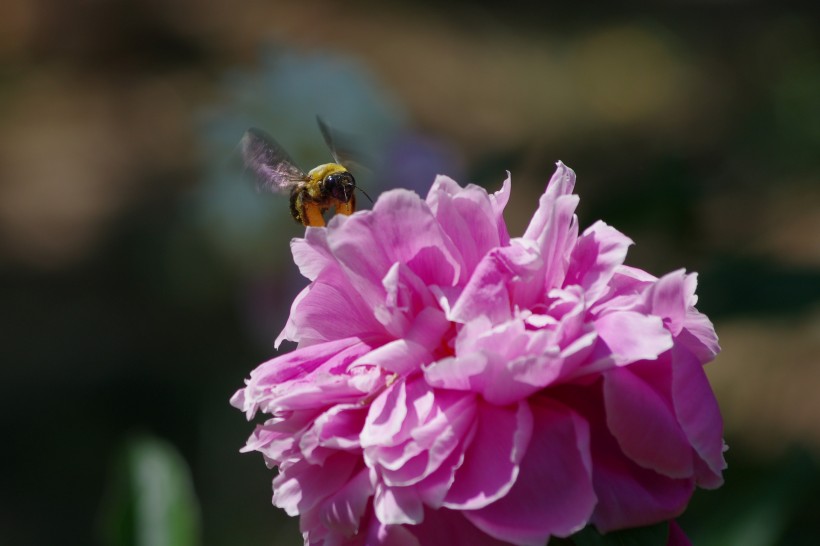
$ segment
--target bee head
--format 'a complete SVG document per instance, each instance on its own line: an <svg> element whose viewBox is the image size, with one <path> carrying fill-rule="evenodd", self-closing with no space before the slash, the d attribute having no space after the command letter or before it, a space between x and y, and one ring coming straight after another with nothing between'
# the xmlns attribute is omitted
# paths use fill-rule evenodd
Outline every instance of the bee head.
<svg viewBox="0 0 820 546"><path fill-rule="evenodd" d="M324 181L325 191L331 196L341 202L346 203L352 198L355 187L355 180L351 173L343 171L331 174L325 177Z"/></svg>

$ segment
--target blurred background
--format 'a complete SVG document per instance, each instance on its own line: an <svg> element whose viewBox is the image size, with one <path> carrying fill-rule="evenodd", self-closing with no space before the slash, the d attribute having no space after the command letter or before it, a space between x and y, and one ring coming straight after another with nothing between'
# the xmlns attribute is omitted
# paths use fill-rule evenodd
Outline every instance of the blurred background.
<svg viewBox="0 0 820 546"><path fill-rule="evenodd" d="M5 0L0 8L0 429L5 447L0 452L0 544L301 544L296 523L270 504L272 474L258 455L237 453L253 427L227 401L255 366L275 354L272 343L285 321L293 296L306 284L290 261L288 241L304 232L287 213L287 197L256 194L244 174L235 149L246 127L258 126L273 134L305 169L330 159L314 121L317 113L356 142L373 162L356 180L373 196L393 187L409 187L424 195L437 172L497 190L509 169L515 185L506 216L512 234L521 234L558 159L577 171L582 227L601 217L636 240L627 262L659 275L681 267L700 272L700 308L715 321L724 352L707 368L725 415L729 462L724 489L697 493L681 524L697 545L817 544L820 533L820 193L820 17L809 2L695 1L616 8L602 1L534 10L531 2L412 2L196 1L188 0Z"/></svg>

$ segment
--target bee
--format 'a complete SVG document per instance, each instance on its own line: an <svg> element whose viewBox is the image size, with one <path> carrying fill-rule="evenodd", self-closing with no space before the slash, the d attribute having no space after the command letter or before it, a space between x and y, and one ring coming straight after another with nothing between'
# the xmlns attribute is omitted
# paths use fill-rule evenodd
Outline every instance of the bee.
<svg viewBox="0 0 820 546"><path fill-rule="evenodd" d="M340 151L335 145L330 129L321 118L316 117L324 140L330 150L334 162L320 165L306 173L297 166L283 148L269 135L260 129L252 128L247 130L240 143L242 153L246 167L255 173L258 189L266 191L281 192L290 191L290 211L295 220L306 226L325 226L323 213L333 207L336 213L349 215L356 211L356 197L353 190L358 189L369 199L366 193L356 186L355 178L342 163L348 162L341 157Z"/></svg>

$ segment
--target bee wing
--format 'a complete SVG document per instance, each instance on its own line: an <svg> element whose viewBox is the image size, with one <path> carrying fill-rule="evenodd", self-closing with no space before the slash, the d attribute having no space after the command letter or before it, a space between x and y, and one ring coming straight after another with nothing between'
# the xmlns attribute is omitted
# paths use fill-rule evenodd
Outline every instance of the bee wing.
<svg viewBox="0 0 820 546"><path fill-rule="evenodd" d="M316 118L322 135L325 142L328 147L335 162L344 166L344 167L358 171L367 170L364 166L361 160L361 154L349 147L343 147L339 145L339 140L335 131L333 131L321 117L317 116Z"/></svg>
<svg viewBox="0 0 820 546"><path fill-rule="evenodd" d="M277 191L284 191L308 179L307 175L299 168L295 164L287 153L270 135L256 128L251 128L246 131L240 143L245 166L253 172L257 181L258 190Z"/></svg>

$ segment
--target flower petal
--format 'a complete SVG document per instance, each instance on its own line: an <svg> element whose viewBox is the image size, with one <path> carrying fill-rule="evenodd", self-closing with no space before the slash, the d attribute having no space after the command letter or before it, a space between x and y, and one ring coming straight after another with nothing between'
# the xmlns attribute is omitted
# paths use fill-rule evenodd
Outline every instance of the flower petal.
<svg viewBox="0 0 820 546"><path fill-rule="evenodd" d="M592 486L588 428L585 422L571 410L559 403L546 399L539 399L530 404L533 418L532 436L521 464L518 478L508 494L483 509L465 512L465 517L486 533L517 545L542 546L553 535L566 537L585 526L596 504L596 496Z"/></svg>
<svg viewBox="0 0 820 546"><path fill-rule="evenodd" d="M651 382L636 373L639 365L613 369L604 374L604 397L607 425L625 454L641 466L652 469L669 477L684 478L691 476L694 467L690 445L678 422L668 397L656 390L657 380ZM671 366L664 366L664 383L671 383Z"/></svg>
<svg viewBox="0 0 820 546"><path fill-rule="evenodd" d="M461 265L457 250L442 230L426 203L415 193L404 190L392 190L381 195L373 209L350 217L328 233L328 245L345 271L354 289L361 294L366 302L374 309L384 301L385 291L381 281L385 274L395 262L402 262L427 284L451 285L459 277Z"/></svg>
<svg viewBox="0 0 820 546"><path fill-rule="evenodd" d="M484 507L506 495L517 479L519 472L519 465L528 445L532 431L532 417L528 407L524 402L516 407L499 407L484 403L479 403L477 408L476 431L471 443L467 448L463 465L456 472L454 482L444 500L443 506L455 509L471 510Z"/></svg>
<svg viewBox="0 0 820 546"><path fill-rule="evenodd" d="M337 266L336 261L329 248L327 242L327 229L309 228L306 230L304 238L294 238L291 242L290 246L294 261L303 276L312 281L316 279L322 271L330 267Z"/></svg>
<svg viewBox="0 0 820 546"><path fill-rule="evenodd" d="M702 470L697 477L698 485L709 489L718 487L723 484L722 471L727 467L723 456L724 446L722 438L723 424L718 405L701 364L691 353L682 348L677 348L673 351L672 388L674 407L681 425L696 453L706 464L707 468Z"/></svg>
<svg viewBox="0 0 820 546"><path fill-rule="evenodd" d="M628 247L633 244L633 241L615 229L602 222L598 221L584 231L577 241L571 255L569 267L564 282L564 286L575 284L583 287L585 300L590 304L599 299L608 289L609 282L613 276L617 267L622 265L627 253Z"/></svg>
<svg viewBox="0 0 820 546"><path fill-rule="evenodd" d="M493 202L485 189L475 185L469 185L465 188L460 187L447 177L438 176L427 197L427 201L444 231L459 250L466 271L472 271L481 258L489 251L501 245L498 218Z"/></svg>
<svg viewBox="0 0 820 546"><path fill-rule="evenodd" d="M285 510L289 515L293 516L311 509L324 499L338 491L355 473L356 469L361 467L361 460L357 455L340 452L329 459L322 465L314 465L302 460L280 465L280 472L273 481L274 494L273 499L273 504Z"/></svg>
<svg viewBox="0 0 820 546"><path fill-rule="evenodd" d="M299 342L300 347L348 337L356 337L368 339L382 339L386 337L385 328L374 316L372 311L352 288L339 267L326 268L294 301L288 323L276 343L286 339Z"/></svg>
<svg viewBox="0 0 820 546"><path fill-rule="evenodd" d="M610 357L616 365L623 365L642 360L654 360L661 354L671 348L673 344L672 336L664 327L662 320L656 316L649 316L634 312L625 311L606 314L597 318L594 323L599 336L604 341L611 352Z"/></svg>
<svg viewBox="0 0 820 546"><path fill-rule="evenodd" d="M695 308L690 308L687 312L682 331L678 337L677 341L695 355L698 360L702 363L710 362L720 351L717 334L712 323L707 316L699 312Z"/></svg>
<svg viewBox="0 0 820 546"><path fill-rule="evenodd" d="M349 537L359 532L360 523L365 511L369 498L373 495L373 490L366 467L357 472L346 484L322 503L321 512L322 524L329 529Z"/></svg>
<svg viewBox="0 0 820 546"><path fill-rule="evenodd" d="M551 178L546 191L539 201L539 206L522 239L533 241L539 250L544 264L543 284L537 286L523 298L524 293L520 294L515 303L522 307L529 307L536 301L532 299L544 290L540 287L554 288L562 286L565 273L569 264L570 254L577 238L578 232L577 222L574 213L579 201L578 196L571 194L575 184L575 173L559 161L556 171Z"/></svg>
<svg viewBox="0 0 820 546"><path fill-rule="evenodd" d="M346 338L298 349L287 354L268 361L257 367L246 382L246 387L235 394L231 401L234 406L245 411L250 420L259 408L265 411L272 411L276 408L295 407L286 402L298 389L306 392L327 391L324 400L317 407L324 407L349 397L365 395L343 377L328 372L343 368L371 350L371 346L354 338ZM301 400L296 402L299 407L315 406L313 401ZM339 397L334 399L327 396L332 389ZM316 381L317 375L322 381Z"/></svg>
<svg viewBox="0 0 820 546"><path fill-rule="evenodd" d="M645 296L648 306L649 312L664 319L664 323L673 336L677 336L682 329L688 306L689 295L685 291L686 274L682 268L662 277L648 289Z"/></svg>
<svg viewBox="0 0 820 546"><path fill-rule="evenodd" d="M420 544L426 546L456 546L460 545L479 546L509 546L509 542L496 539L482 532L465 518L460 512L451 510L441 509L443 510L429 510L425 511L424 521L420 524L408 528L418 539Z"/></svg>
<svg viewBox="0 0 820 546"><path fill-rule="evenodd" d="M416 491L412 488L404 487L392 487L381 484L377 484L373 502L375 514L380 522L390 525L409 524L413 525L422 521L424 514L422 502Z"/></svg>
<svg viewBox="0 0 820 546"><path fill-rule="evenodd" d="M509 246L492 250L481 259L460 296L453 306L447 317L452 321L464 323L479 317L485 317L495 324L508 320L512 317L514 294L523 289L525 290L541 269L542 265L540 258L531 245L515 244Z"/></svg>

